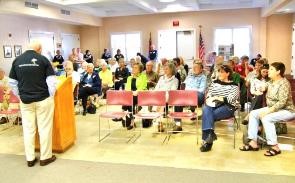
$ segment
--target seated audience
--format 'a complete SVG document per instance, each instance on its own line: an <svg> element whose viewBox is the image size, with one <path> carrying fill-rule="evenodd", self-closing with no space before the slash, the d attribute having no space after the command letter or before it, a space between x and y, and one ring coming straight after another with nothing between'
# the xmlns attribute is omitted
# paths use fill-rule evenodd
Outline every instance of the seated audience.
<svg viewBox="0 0 295 183"><path fill-rule="evenodd" d="M82 53L80 48L76 48L77 57L78 57L77 63L80 64L82 62L84 57L83 53Z"/></svg>
<svg viewBox="0 0 295 183"><path fill-rule="evenodd" d="M268 64L264 64L258 73L258 75L251 80L250 85L250 94L253 96L251 102L251 106L250 111L264 107L265 99L265 90L267 87L269 81L268 74L269 65ZM248 119L249 115L247 115L243 121L242 123L245 125L249 124L248 123ZM255 65L259 64L260 63L258 62L262 60L258 60Z"/></svg>
<svg viewBox="0 0 295 183"><path fill-rule="evenodd" d="M185 79L187 75L183 65L181 65L181 61L180 61L179 57L175 57L177 58L173 58L173 60L176 66L177 73L179 73L180 77L181 78L177 78L181 80L180 81L179 85L183 82L184 82Z"/></svg>
<svg viewBox="0 0 295 183"><path fill-rule="evenodd" d="M117 54L113 57L117 60L115 61L119 61L120 58L124 58L124 56L125 55L121 54L121 50L119 49L117 49Z"/></svg>
<svg viewBox="0 0 295 183"><path fill-rule="evenodd" d="M144 71L146 67L146 63L148 62L148 60L145 56L138 52L137 55L138 56L141 58L140 60L144 67Z"/></svg>
<svg viewBox="0 0 295 183"><path fill-rule="evenodd" d="M251 81L259 75L260 75L260 72L262 67L264 63L263 60L257 60L255 63L254 70L248 73L247 77L245 78L246 82L246 86L248 87L249 86Z"/></svg>
<svg viewBox="0 0 295 183"><path fill-rule="evenodd" d="M3 100L3 103L1 105L1 110L7 110L9 106L8 105L7 103L6 105L8 106L5 106L5 101L4 103L5 99L5 93L7 94L11 93L10 92L10 88L8 84L8 81L9 79L5 74L4 70L1 67L0 69L0 86L3 90L3 98L0 100ZM7 120L6 116L1 116L0 124L4 124L7 123ZM10 95L6 95L8 96Z"/></svg>
<svg viewBox="0 0 295 183"><path fill-rule="evenodd" d="M84 117L86 114L86 110L87 100L88 96L95 94L96 94L100 95L101 91L101 81L98 74L92 69L94 69L94 65L92 63L88 63L87 68L87 75L86 73L82 79L81 77L81 80L79 90L79 98L82 99L83 113Z"/></svg>
<svg viewBox="0 0 295 183"><path fill-rule="evenodd" d="M116 70L119 66L118 61L117 63L116 59L112 58L109 58L108 61L108 66L110 69L112 73L113 74L114 74Z"/></svg>
<svg viewBox="0 0 295 183"><path fill-rule="evenodd" d="M211 75L210 80L211 78L211 81L218 79L218 73L219 67L223 64L224 60L224 56L217 56L215 62L212 66L210 70Z"/></svg>
<svg viewBox="0 0 295 183"><path fill-rule="evenodd" d="M97 59L94 63L94 70L97 74L98 73L101 71L101 63L105 62L105 60L103 59Z"/></svg>
<svg viewBox="0 0 295 183"><path fill-rule="evenodd" d="M115 74L115 90L119 90L121 88L123 91L125 88L125 84L127 81L127 77L128 79L129 73L128 68L126 68L125 62L123 58L122 57L119 61L119 67L116 69Z"/></svg>
<svg viewBox="0 0 295 183"><path fill-rule="evenodd" d="M84 60L88 63L93 63L93 57L90 51L91 50L86 50L84 57Z"/></svg>
<svg viewBox="0 0 295 183"><path fill-rule="evenodd" d="M84 60L81 64L81 66L78 70L79 75L80 73L80 78L82 78L87 72L87 67L88 63L85 61Z"/></svg>
<svg viewBox="0 0 295 183"><path fill-rule="evenodd" d="M279 62L275 62L270 65L268 76L271 80L267 88L266 101L267 107L266 107L251 111L249 116L248 133L248 138L250 142L239 149L242 151L258 151L259 149L257 142L258 132L260 120L262 122L264 130L266 136L267 144L271 147L263 154L266 156L274 156L279 154L282 152L279 148L277 140L277 136L275 127L275 123L281 121L288 121L295 118L295 108L292 100L291 89L289 81L284 77L285 67L283 63Z"/></svg>
<svg viewBox="0 0 295 183"><path fill-rule="evenodd" d="M61 75L65 75L67 77L72 77L73 89L74 91L75 86L80 83L80 74L76 71L74 71L73 67L73 63L70 61L65 61L64 64L64 68L65 72Z"/></svg>
<svg viewBox="0 0 295 183"><path fill-rule="evenodd" d="M236 64L235 72L239 73L241 78L240 85L240 96L241 112L244 112L245 110L245 103L247 102L249 97L246 86L246 78L249 72L251 72L253 70L252 66L249 65L249 57L247 56L242 56L241 59L241 63L237 65Z"/></svg>
<svg viewBox="0 0 295 183"><path fill-rule="evenodd" d="M161 60L162 61L158 63L157 66L156 71L159 76L160 77L164 75L165 74L164 71L164 67L166 63L167 65L168 61L166 58L162 58Z"/></svg>
<svg viewBox="0 0 295 183"><path fill-rule="evenodd" d="M103 98L106 98L106 93L109 88L113 87L113 76L111 71L107 68L107 64L106 62L102 62L101 65L102 70L99 72L99 76L101 80L101 82Z"/></svg>
<svg viewBox="0 0 295 183"><path fill-rule="evenodd" d="M154 63L152 61L148 61L146 64L146 70L142 73L146 74L148 80L147 87L148 90L153 90L155 87L159 79L159 77L157 73L153 71L153 67Z"/></svg>
<svg viewBox="0 0 295 183"><path fill-rule="evenodd" d="M185 86L185 90L196 90L198 95L198 105L201 106L203 105L204 101L205 92L207 85L207 78L203 71L203 65L201 61L202 60L195 60L195 61L193 64L193 69L191 73L187 76L184 82Z"/></svg>
<svg viewBox="0 0 295 183"><path fill-rule="evenodd" d="M108 59L111 58L111 54L108 49L105 48L103 53L101 57L101 59L104 59L108 64Z"/></svg>
<svg viewBox="0 0 295 183"><path fill-rule="evenodd" d="M233 70L232 76L232 80L235 84L239 85L240 83L240 79L241 81L240 75L234 71L235 65L235 60L233 59L228 60L228 63L227 63L229 67Z"/></svg>
<svg viewBox="0 0 295 183"><path fill-rule="evenodd" d="M164 73L166 73L162 76L160 78L154 90L159 91L165 91L167 92L166 97L167 102L168 100L168 91L173 90L177 90L179 84L179 80L175 77L177 71L176 70L175 64L172 62L168 62L164 67ZM159 121L158 127L158 131L160 132L164 132L163 124L160 122ZM177 123L174 128L175 132L177 129L177 131L181 130L181 126L180 123ZM161 112L164 111L164 108L158 107L155 109L157 112Z"/></svg>
<svg viewBox="0 0 295 183"><path fill-rule="evenodd" d="M63 69L63 65L64 59L62 55L61 54L60 50L56 50L56 54L53 59L53 63L57 62L58 64L57 65L57 69L63 70L61 69Z"/></svg>
<svg viewBox="0 0 295 183"><path fill-rule="evenodd" d="M133 117L134 112L135 114L135 108L137 104L137 92L139 91L146 90L147 88L147 79L145 74L142 74L143 69L143 65L139 63L135 63L133 64L132 75L128 77L125 90L128 91L132 91L133 93L133 106L122 106L122 110L132 112L132 113L126 116L126 119L114 119L114 121L116 121L121 120L122 122L123 127L127 127L128 130L130 130L135 127ZM139 111L141 107L138 107L138 111ZM133 108L133 112L132 110Z"/></svg>
<svg viewBox="0 0 295 183"><path fill-rule="evenodd" d="M261 54L257 54L256 58L251 59L250 63L254 68L255 66L256 62L262 58Z"/></svg>
<svg viewBox="0 0 295 183"><path fill-rule="evenodd" d="M237 106L237 102L239 94L239 90L237 85L231 80L232 72L231 68L227 65L220 65L218 72L218 79L213 81L208 90L206 98L206 103L203 107L202 114L202 138L203 142L200 148L200 152L205 152L210 151L213 145L213 141L218 138L214 132L214 123L220 120L229 118L234 116L234 113Z"/></svg>
<svg viewBox="0 0 295 183"><path fill-rule="evenodd" d="M180 66L181 64L184 68L186 72L186 74L187 76L189 72L189 68L187 64L185 64L185 62L183 58L181 57L179 57L180 61Z"/></svg>

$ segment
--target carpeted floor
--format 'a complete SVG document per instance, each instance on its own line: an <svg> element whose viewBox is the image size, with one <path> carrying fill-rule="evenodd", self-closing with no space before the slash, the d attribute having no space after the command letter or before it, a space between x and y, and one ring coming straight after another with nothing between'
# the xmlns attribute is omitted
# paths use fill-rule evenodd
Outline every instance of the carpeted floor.
<svg viewBox="0 0 295 183"><path fill-rule="evenodd" d="M37 164L31 168L26 167L24 156L0 154L0 160L1 164L0 169L0 182L3 183L60 183L106 183L112 182L113 183L134 183L167 183L183 183L181 182L208 183L214 182L223 183L247 183L256 182L265 183L263 182L272 183L295 183L295 177L287 176L268 175L258 174L236 173L216 171L210 171L190 169L167 168L163 167L145 166L122 164L102 163L72 160L58 159L56 162L44 167L41 167Z"/></svg>

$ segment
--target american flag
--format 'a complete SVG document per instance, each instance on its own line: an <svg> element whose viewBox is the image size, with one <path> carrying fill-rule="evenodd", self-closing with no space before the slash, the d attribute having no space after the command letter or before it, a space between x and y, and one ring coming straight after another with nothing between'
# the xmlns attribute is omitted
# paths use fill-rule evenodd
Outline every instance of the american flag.
<svg viewBox="0 0 295 183"><path fill-rule="evenodd" d="M150 31L149 44L149 51L151 51L152 41L151 33Z"/></svg>
<svg viewBox="0 0 295 183"><path fill-rule="evenodd" d="M199 59L204 60L205 54L205 47L204 42L202 36L201 30L200 29L199 40L199 50L198 51L199 55Z"/></svg>

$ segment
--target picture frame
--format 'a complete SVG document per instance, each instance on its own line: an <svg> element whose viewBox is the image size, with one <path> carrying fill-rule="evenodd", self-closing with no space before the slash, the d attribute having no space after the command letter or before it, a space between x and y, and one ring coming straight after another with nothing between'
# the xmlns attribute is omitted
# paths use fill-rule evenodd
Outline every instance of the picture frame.
<svg viewBox="0 0 295 183"><path fill-rule="evenodd" d="M22 53L22 46L20 45L14 45L14 49L15 57L17 57L21 55Z"/></svg>
<svg viewBox="0 0 295 183"><path fill-rule="evenodd" d="M12 46L6 45L3 46L4 58L12 58Z"/></svg>

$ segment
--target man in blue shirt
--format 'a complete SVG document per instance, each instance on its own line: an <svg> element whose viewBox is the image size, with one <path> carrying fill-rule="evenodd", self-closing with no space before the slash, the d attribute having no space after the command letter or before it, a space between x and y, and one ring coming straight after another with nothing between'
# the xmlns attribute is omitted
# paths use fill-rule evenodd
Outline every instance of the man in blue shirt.
<svg viewBox="0 0 295 183"><path fill-rule="evenodd" d="M205 92L207 85L207 78L203 71L203 66L201 61L196 60L195 62L194 60L193 68L192 72L188 75L183 83L185 84L185 90L195 90L197 91L198 99L198 106L202 106L204 102ZM174 133L177 133L177 131L182 131L181 122L181 120L179 119L175 119L175 124L176 124L173 129ZM183 111L183 107L181 106L177 107L175 107L175 112L181 112ZM193 113L195 111L195 107L197 106L191 106L190 109Z"/></svg>
<svg viewBox="0 0 295 183"><path fill-rule="evenodd" d="M203 67L202 62L195 61L193 65L193 70L186 78L184 82L185 84L185 90L196 90L198 93L198 105L201 106L204 102L204 96L207 85L207 78L203 71Z"/></svg>

